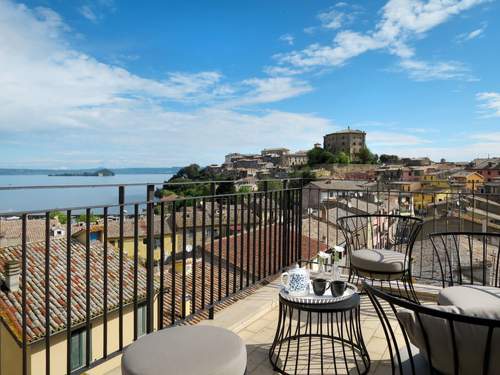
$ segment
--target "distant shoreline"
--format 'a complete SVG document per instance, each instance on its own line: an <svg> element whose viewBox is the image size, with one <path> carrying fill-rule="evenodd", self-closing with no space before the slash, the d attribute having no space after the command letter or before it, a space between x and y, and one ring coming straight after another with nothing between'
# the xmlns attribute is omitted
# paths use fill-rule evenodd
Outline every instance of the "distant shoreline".
<svg viewBox="0 0 500 375"><path fill-rule="evenodd" d="M13 168L0 168L0 175L8 176L11 175L42 175L54 177L72 177L70 176L81 177L86 176L95 177L98 175L88 175L96 172L96 169L25 169L21 168L17 169ZM163 168L116 168L112 170L115 175L153 174L175 174L182 167L165 167Z"/></svg>

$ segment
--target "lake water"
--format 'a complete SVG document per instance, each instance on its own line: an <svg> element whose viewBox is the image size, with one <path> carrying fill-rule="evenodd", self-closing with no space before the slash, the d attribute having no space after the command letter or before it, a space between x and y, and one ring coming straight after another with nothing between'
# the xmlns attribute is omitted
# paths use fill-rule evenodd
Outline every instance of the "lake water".
<svg viewBox="0 0 500 375"><path fill-rule="evenodd" d="M0 190L0 213L78 207L111 205L118 203L118 187L91 187L89 188L73 188ZM107 177L54 176L40 175L0 175L0 186L25 186L56 185L60 186L71 185L150 183L160 183L169 179L173 175L167 174L123 174ZM127 186L125 190L125 198L126 202L146 201L146 185L140 186ZM110 213L116 213L117 209L110 209ZM130 213L134 209L127 207Z"/></svg>

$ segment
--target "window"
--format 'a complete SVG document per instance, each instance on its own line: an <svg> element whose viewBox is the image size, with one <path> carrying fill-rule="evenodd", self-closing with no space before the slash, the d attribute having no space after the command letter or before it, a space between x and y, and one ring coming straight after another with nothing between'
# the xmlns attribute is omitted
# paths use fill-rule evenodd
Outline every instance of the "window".
<svg viewBox="0 0 500 375"><path fill-rule="evenodd" d="M95 231L97 232L93 232L89 233L90 241L93 242L97 241L101 238L100 237L101 232L99 231Z"/></svg>
<svg viewBox="0 0 500 375"><path fill-rule="evenodd" d="M160 249L161 247L161 238L155 238L154 241L154 248L156 249ZM147 236L145 239L144 237L142 243L147 246L148 242Z"/></svg>
<svg viewBox="0 0 500 375"><path fill-rule="evenodd" d="M71 371L76 370L81 368L85 366L86 362L86 330L84 326L83 328L73 331L71 335Z"/></svg>
<svg viewBox="0 0 500 375"><path fill-rule="evenodd" d="M146 303L143 303L138 305L137 312L137 337L141 337L147 333L146 322L146 318L147 312L146 307Z"/></svg>

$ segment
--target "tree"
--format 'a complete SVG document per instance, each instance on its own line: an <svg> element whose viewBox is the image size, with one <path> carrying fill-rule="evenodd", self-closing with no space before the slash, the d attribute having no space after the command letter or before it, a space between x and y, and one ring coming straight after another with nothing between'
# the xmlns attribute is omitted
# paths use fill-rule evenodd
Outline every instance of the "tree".
<svg viewBox="0 0 500 375"><path fill-rule="evenodd" d="M60 224L66 224L67 222L67 216L65 213L58 211L53 211L55 212L51 212L49 216L50 216L51 219L56 219L58 220Z"/></svg>
<svg viewBox="0 0 500 375"><path fill-rule="evenodd" d="M81 214L77 217L77 221L80 222L86 222L87 216L86 214ZM96 222L98 218L98 217L92 214L89 217L89 221L92 222Z"/></svg>
<svg viewBox="0 0 500 375"><path fill-rule="evenodd" d="M171 190L167 189L156 189L155 193L155 197L159 198L159 199L170 196L171 195L175 195L175 192Z"/></svg>
<svg viewBox="0 0 500 375"><path fill-rule="evenodd" d="M308 165L310 166L314 166L320 164L330 164L335 162L335 156L330 152L318 147L319 148L314 148L312 149L307 152L308 160Z"/></svg>
<svg viewBox="0 0 500 375"><path fill-rule="evenodd" d="M225 181L226 182L220 182L217 187L216 189L216 193L217 195L226 194L233 194L236 192L236 188L235 187L234 182L230 181L229 182Z"/></svg>
<svg viewBox="0 0 500 375"><path fill-rule="evenodd" d="M171 179L185 179L194 180L200 177L200 166L196 164L191 164L187 166L180 169Z"/></svg>
<svg viewBox="0 0 500 375"><path fill-rule="evenodd" d="M291 178L300 178L300 180L296 180L292 179L290 182L289 187L292 188L296 188L301 187L306 185L310 182L315 179L315 175L314 174L309 166L306 166L293 172L289 174L290 179Z"/></svg>
<svg viewBox="0 0 500 375"><path fill-rule="evenodd" d="M281 181L277 180L269 180L271 181L267 181L267 190L270 191L275 190L279 190L283 188L283 185ZM258 190L261 191L265 191L265 187L266 183L265 181L259 181L258 184Z"/></svg>
<svg viewBox="0 0 500 375"><path fill-rule="evenodd" d="M238 192L241 193L250 193L252 192L252 188L249 186L241 186L240 188L239 186Z"/></svg>
<svg viewBox="0 0 500 375"><path fill-rule="evenodd" d="M375 164L377 161L378 157L371 152L368 148L369 147L363 147L358 154L358 156L360 163L365 164Z"/></svg>
<svg viewBox="0 0 500 375"><path fill-rule="evenodd" d="M348 164L352 161L350 161L350 157L344 152L339 152L339 153L335 155L335 162L341 164Z"/></svg>
<svg viewBox="0 0 500 375"><path fill-rule="evenodd" d="M397 155L387 154L381 154L379 158L380 163L387 164L395 164L399 162L399 158Z"/></svg>

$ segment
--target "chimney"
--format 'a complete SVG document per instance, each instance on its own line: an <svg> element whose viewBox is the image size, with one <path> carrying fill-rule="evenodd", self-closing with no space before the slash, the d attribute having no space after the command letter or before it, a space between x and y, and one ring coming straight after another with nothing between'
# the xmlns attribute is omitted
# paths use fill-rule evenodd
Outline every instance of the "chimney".
<svg viewBox="0 0 500 375"><path fill-rule="evenodd" d="M0 249L4 247L8 247L7 240L3 234L1 232L0 235Z"/></svg>
<svg viewBox="0 0 500 375"><path fill-rule="evenodd" d="M10 260L5 263L5 284L9 291L13 292L17 292L19 289L20 282L21 266L20 262L16 260Z"/></svg>

